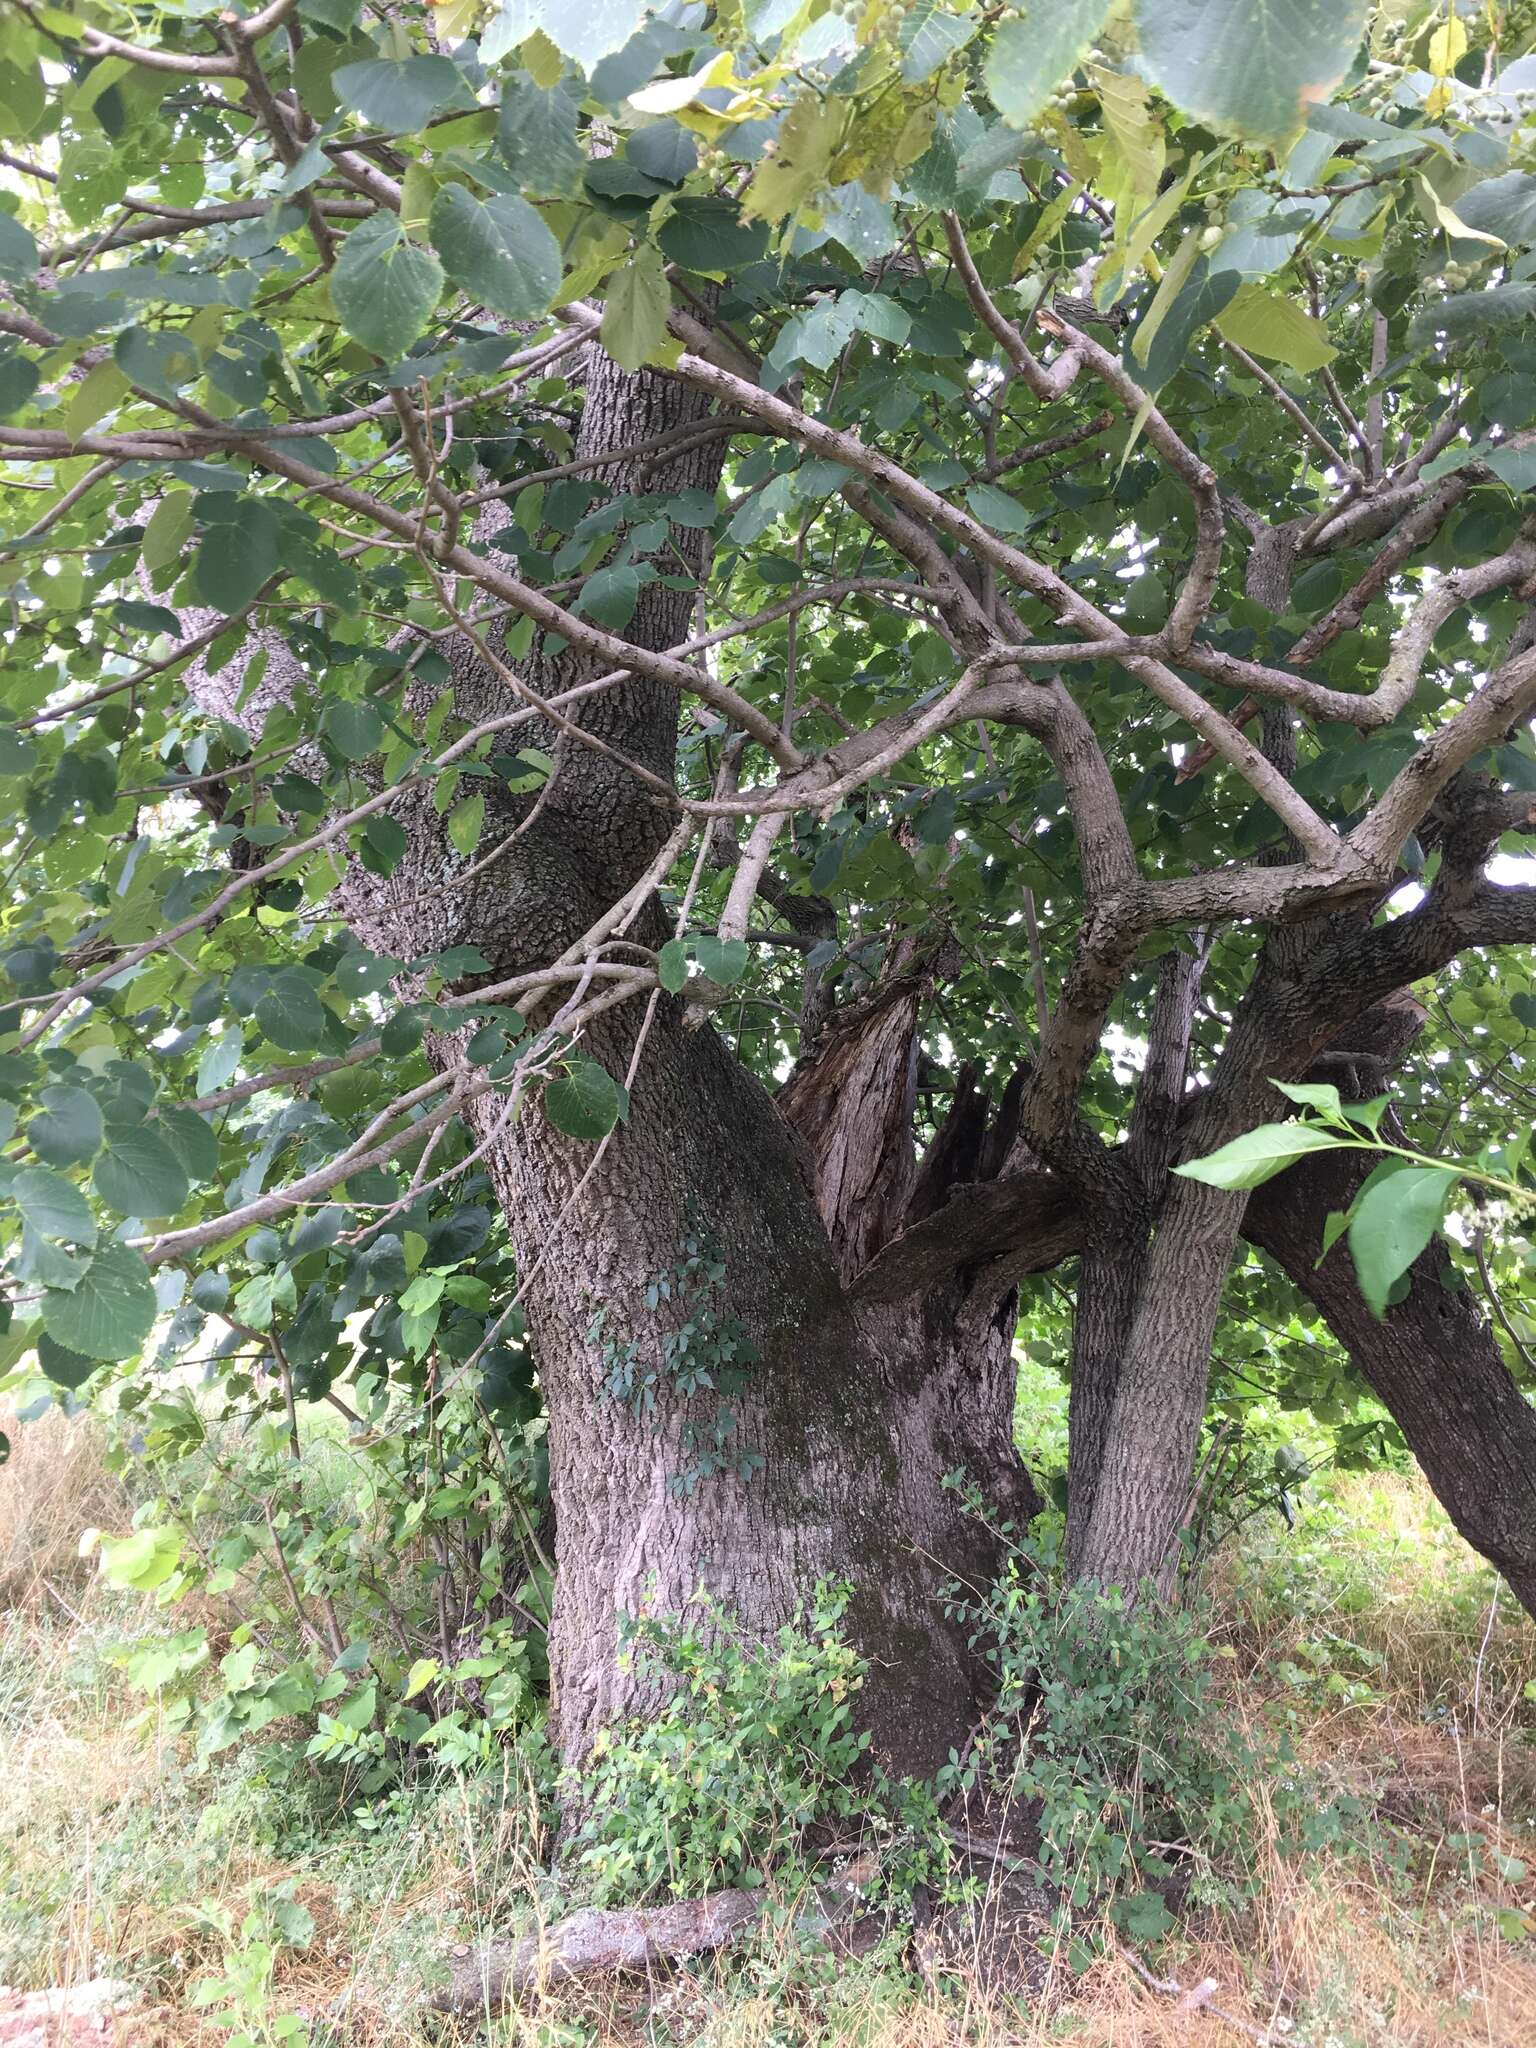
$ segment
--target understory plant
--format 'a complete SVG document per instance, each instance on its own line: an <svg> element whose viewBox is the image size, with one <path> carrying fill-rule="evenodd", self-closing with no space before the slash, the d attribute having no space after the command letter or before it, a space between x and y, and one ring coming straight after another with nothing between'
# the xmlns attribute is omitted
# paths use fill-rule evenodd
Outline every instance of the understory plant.
<svg viewBox="0 0 1536 2048"><path fill-rule="evenodd" d="M1174 1924L1169 1902L1229 1903L1243 1891L1277 1822L1303 1847L1337 1837L1343 1809L1302 1778L1286 1740L1237 1715L1217 1680L1224 1653L1208 1634L1208 1616L1200 1606L1169 1607L1144 1586L1141 1598L1072 1581L1062 1569L1059 1524L1045 1517L1027 1534L1004 1527L1008 1548L1003 1574L985 1593L952 1587L951 1609L992 1671L997 1695L970 1751L953 1754L935 1783L939 1796L970 1795L1033 1821L1039 1876L1059 1889L1068 1912L1109 1903L1120 1926L1139 1938L1156 1938ZM956 1481L972 1513L986 1512L977 1489Z"/></svg>
<svg viewBox="0 0 1536 2048"><path fill-rule="evenodd" d="M600 1731L589 1759L574 1779L575 1806L586 1815L575 1837L574 1860L599 1904L627 1903L658 1895L695 1895L723 1885L760 1883L775 1864L801 1848L811 1827L855 1823L868 1807L867 1734L854 1726L854 1705L868 1668L841 1632L850 1589L820 1584L800 1614L759 1647L713 1600L700 1597L689 1617L643 1617L626 1628L626 1653L658 1697L656 1709Z"/></svg>

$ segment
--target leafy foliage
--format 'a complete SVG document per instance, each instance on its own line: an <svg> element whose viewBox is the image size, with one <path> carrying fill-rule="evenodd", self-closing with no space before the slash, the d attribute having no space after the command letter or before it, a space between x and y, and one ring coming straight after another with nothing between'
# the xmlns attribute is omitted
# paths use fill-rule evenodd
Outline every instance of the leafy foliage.
<svg viewBox="0 0 1536 2048"><path fill-rule="evenodd" d="M1065 1581L1055 1540L1044 1533L1013 1541L1003 1579L980 1599L955 1587L952 1600L996 1673L998 1695L974 1755L953 1758L938 1782L941 1793L983 1787L1038 1814L1040 1868L1075 1910L1113 1901L1115 1920L1136 1939L1157 1939L1173 1925L1163 1897L1185 1860L1196 1898L1208 1903L1229 1899L1255 1871L1266 1848L1271 1815L1279 1818L1294 1846L1311 1850L1343 1839L1354 1803L1331 1804L1298 1772L1283 1742L1239 1724L1218 1687L1219 1658L1197 1608L1172 1616L1153 1602L1131 1603L1119 1587L1102 1590ZM985 1503L969 1488L971 1512L986 1513Z"/></svg>
<svg viewBox="0 0 1536 2048"><path fill-rule="evenodd" d="M855 1770L871 1739L852 1726L853 1703L867 1668L839 1634L848 1589L821 1587L798 1625L787 1625L763 1648L739 1639L726 1615L704 1613L698 1625L647 1616L631 1627L628 1649L673 1697L647 1718L601 1731L580 1787L580 1805L590 1813L576 1840L576 1862L590 1876L597 1904L628 1903L659 1893L685 1897L737 1882L760 1883L767 1868L797 1850L811 1824L859 1814L864 1801Z"/></svg>
<svg viewBox="0 0 1536 2048"><path fill-rule="evenodd" d="M1190 1068L1209 1082L1253 988L1263 920L1220 890L1295 866L1300 908L1377 891L1374 936L1442 884L1456 844L1435 799L1469 777L1503 806L1489 845L1522 855L1536 768L1520 652L1536 394L1531 26L1521 9L1363 7L1297 0L978 8L472 0L375 16L346 0L223 18L88 3L14 12L0 75L0 523L0 795L4 805L0 1386L33 1403L91 1393L157 1446L207 1423L183 1390L282 1441L290 1398L335 1399L405 1462L436 1429L478 1470L483 1419L514 1418L509 1501L538 1510L535 1372L475 1115L577 1147L623 1142L629 1079L596 1034L614 1000L715 1012L760 1077L784 1075L823 1007L856 1006L903 944L942 928L959 958L923 1031L915 1120L926 1137L957 1096L961 1062L1000 1092L1033 1041L1074 1026L1082 938L1103 926L1081 795L1023 717L987 717L930 576L1004 593L1095 742L1144 915L1083 1042L1070 1109L1108 1145L1125 1131L1161 962L1210 933ZM600 688L622 671L685 701L675 793L695 805L784 801L771 903L695 852L696 810L657 846L655 931L605 901L571 957L490 956L456 920L584 750L526 691ZM1363 1193L1348 1230L1377 1307L1441 1215L1437 1147L1503 1148L1523 1121L1536 998L1527 957L1463 950L1430 989L1429 1030L1398 1091L1412 1163ZM575 452L592 338L618 365L691 375L732 421L718 489L626 485ZM1216 1399L1247 1372L1348 1430L1359 1393L1273 1270L1251 1265L1230 1288ZM450 1699L459 1667L412 1612L406 1661L368 1634L370 1710L324 1730L340 1766L372 1774L421 1737L402 1692L423 1657ZM1529 1372L1531 1269L1512 1230L1487 1267L1510 1362ZM1294 712L1298 765L1280 792L1245 738L1251 680ZM1237 1137L1244 1188L1273 1162L1359 1140L1320 1121ZM287 1684L305 1714L346 1702L313 1642L228 1694ZM661 591L695 600L708 657L625 640ZM1290 586L1270 603L1237 505L1298 541ZM932 522L925 566L862 516L873 472L888 504ZM489 716L459 696L465 650L492 633L504 691ZM282 1543L251 1536L269 1594L279 1562L327 1574L286 1522ZM701 1327L710 1375L739 1336L711 1293ZM380 932L380 904L423 909L418 946ZM1205 559L1205 473L1219 474L1220 559ZM669 761L642 786L670 822ZM1408 617L1423 625L1416 667L1399 661Z"/></svg>

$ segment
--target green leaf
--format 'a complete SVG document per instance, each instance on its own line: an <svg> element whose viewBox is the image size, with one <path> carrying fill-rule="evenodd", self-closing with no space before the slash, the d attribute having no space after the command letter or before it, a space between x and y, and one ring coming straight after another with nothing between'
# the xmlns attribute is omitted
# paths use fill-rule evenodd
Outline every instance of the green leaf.
<svg viewBox="0 0 1536 2048"><path fill-rule="evenodd" d="M560 52L571 58L588 74L602 58L622 49L640 27L652 0L533 0L538 24Z"/></svg>
<svg viewBox="0 0 1536 2048"><path fill-rule="evenodd" d="M620 632L627 626L636 608L641 586L640 574L633 564L618 564L597 570L584 583L575 610L611 631Z"/></svg>
<svg viewBox="0 0 1536 2048"><path fill-rule="evenodd" d="M1503 175L1486 179L1455 200L1455 212L1466 226L1480 232L1492 233L1511 245L1529 244L1536 240L1536 177L1525 171L1512 171Z"/></svg>
<svg viewBox="0 0 1536 2048"><path fill-rule="evenodd" d="M441 187L433 201L429 225L431 238L448 275L488 309L512 317L527 317L545 310L559 287L562 264L559 244L535 209L515 194L496 194L483 203L461 185L452 184Z"/></svg>
<svg viewBox="0 0 1536 2048"><path fill-rule="evenodd" d="M81 1087L55 1085L40 1091L41 1110L28 1125L26 1135L38 1157L54 1168L80 1163L93 1157L102 1143L104 1126L102 1112L94 1097Z"/></svg>
<svg viewBox="0 0 1536 2048"><path fill-rule="evenodd" d="M1108 0L1032 0L1022 14L1011 15L998 26L984 68L985 85L999 113L1013 129L1026 129L1087 50L1109 12Z"/></svg>
<svg viewBox="0 0 1536 2048"><path fill-rule="evenodd" d="M974 16L969 17L951 12L943 0L916 0L903 17L897 31L897 45L902 57L901 72L903 83L911 85L923 82L950 57L966 45L977 32L979 24Z"/></svg>
<svg viewBox="0 0 1536 2048"><path fill-rule="evenodd" d="M436 1658L418 1658L412 1664L407 1673L401 1696L402 1700L409 1700L419 1693L439 1675L441 1664Z"/></svg>
<svg viewBox="0 0 1536 2048"><path fill-rule="evenodd" d="M1179 1174L1214 1187L1231 1190L1250 1189L1266 1182L1299 1158L1315 1152L1346 1147L1350 1140L1300 1123L1268 1124L1238 1137L1203 1159L1192 1161L1173 1169Z"/></svg>
<svg viewBox="0 0 1536 2048"><path fill-rule="evenodd" d="M129 382L173 403L181 389L200 374L199 354L186 334L177 330L133 327L118 335L112 352L117 366Z"/></svg>
<svg viewBox="0 0 1536 2048"><path fill-rule="evenodd" d="M32 234L11 214L0 211L0 277L15 282L28 282L36 275L40 261L38 246Z"/></svg>
<svg viewBox="0 0 1536 2048"><path fill-rule="evenodd" d="M1134 1941L1143 1942L1159 1940L1176 1925L1161 1895L1155 1891L1146 1890L1117 1901L1114 1910L1119 1924Z"/></svg>
<svg viewBox="0 0 1536 2048"><path fill-rule="evenodd" d="M966 502L974 516L999 533L1023 534L1034 523L1032 515L1009 493L994 484L983 482L971 485L966 492Z"/></svg>
<svg viewBox="0 0 1536 2048"><path fill-rule="evenodd" d="M219 1168L218 1134L200 1113L186 1106L172 1104L160 1108L156 1120L158 1130L171 1147L190 1182L204 1183L217 1179Z"/></svg>
<svg viewBox="0 0 1536 2048"><path fill-rule="evenodd" d="M1317 370L1335 358L1339 351L1329 342L1324 326L1293 301L1251 282L1242 284L1228 306L1213 322L1220 333L1252 355L1280 361L1306 374Z"/></svg>
<svg viewBox="0 0 1536 2048"><path fill-rule="evenodd" d="M268 1039L283 1050L308 1053L318 1044L326 1031L327 1014L316 990L309 980L296 969L284 969L275 976L255 1005L254 1018Z"/></svg>
<svg viewBox="0 0 1536 2048"><path fill-rule="evenodd" d="M360 853L364 864L373 872L386 876L392 874L409 849L409 836L398 820L383 814L375 814L366 821Z"/></svg>
<svg viewBox="0 0 1536 2048"><path fill-rule="evenodd" d="M352 762L365 760L377 753L383 741L386 729L384 717L375 704L367 700L332 699L324 706L320 727L330 744L343 759Z"/></svg>
<svg viewBox="0 0 1536 2048"><path fill-rule="evenodd" d="M1536 313L1536 283L1504 284L1488 290L1458 293L1436 299L1413 316L1407 337L1411 348L1425 347L1442 335L1451 343L1482 340L1485 336L1518 332Z"/></svg>
<svg viewBox="0 0 1536 2048"><path fill-rule="evenodd" d="M1367 0L1136 0L1135 17L1140 49L1140 68L1183 112L1220 129L1261 141L1283 143L1301 127L1309 106L1328 97L1354 59L1365 30Z"/></svg>
<svg viewBox="0 0 1536 2048"><path fill-rule="evenodd" d="M334 977L339 989L351 1000L382 992L400 972L403 962L391 956L377 956L365 951L354 951L343 956L335 966Z"/></svg>
<svg viewBox="0 0 1536 2048"><path fill-rule="evenodd" d="M479 842L483 827L486 808L484 794L476 793L455 807L448 817L447 828L450 841L461 857L467 860L472 856Z"/></svg>
<svg viewBox="0 0 1536 2048"><path fill-rule="evenodd" d="M172 490L160 499L148 521L140 545L141 558L148 571L155 572L168 566L178 558L193 521L194 496L189 490Z"/></svg>
<svg viewBox="0 0 1536 2048"><path fill-rule="evenodd" d="M694 955L701 973L720 986L733 986L745 974L750 958L748 942L744 940L722 940L712 935L701 935L693 941Z"/></svg>
<svg viewBox="0 0 1536 2048"><path fill-rule="evenodd" d="M171 1577L181 1562L183 1543L178 1531L168 1528L142 1528L121 1539L102 1536L100 1542L103 1576L113 1585L142 1592L153 1591Z"/></svg>
<svg viewBox="0 0 1536 2048"><path fill-rule="evenodd" d="M1287 1083L1276 1080L1270 1083L1278 1092L1297 1105L1315 1109L1326 1118L1342 1122L1345 1113L1338 1088L1334 1084L1320 1083Z"/></svg>
<svg viewBox="0 0 1536 2048"><path fill-rule="evenodd" d="M679 199L657 238L664 255L688 271L722 276L767 256L769 233L765 223L745 221L735 200L690 196Z"/></svg>
<svg viewBox="0 0 1536 2048"><path fill-rule="evenodd" d="M1382 1319L1391 1289L1435 1236L1458 1178L1454 1170L1389 1160L1375 1170L1355 1200L1347 1235L1362 1293L1373 1314Z"/></svg>
<svg viewBox="0 0 1536 2048"><path fill-rule="evenodd" d="M435 113L450 106L471 107L476 104L463 75L447 56L414 55L404 59L373 58L343 66L331 73L331 86L340 104L372 125L393 133L410 134L421 128Z"/></svg>
<svg viewBox="0 0 1536 2048"><path fill-rule="evenodd" d="M125 1215L142 1218L169 1217L185 1204L190 1191L188 1177L178 1156L167 1140L151 1128L129 1128L110 1132L106 1149L96 1163L92 1177L97 1193L107 1205Z"/></svg>
<svg viewBox="0 0 1536 2048"><path fill-rule="evenodd" d="M674 995L680 992L687 981L689 966L687 949L682 940L674 938L664 942L657 955L658 977L664 990Z"/></svg>
<svg viewBox="0 0 1536 2048"><path fill-rule="evenodd" d="M0 418L8 418L18 412L30 401L41 381L41 371L38 363L30 357L18 354L0 355Z"/></svg>
<svg viewBox="0 0 1536 2048"><path fill-rule="evenodd" d="M331 298L347 333L387 361L399 359L424 330L436 306L443 284L443 271L435 255L409 242L395 217L381 212L361 222L345 239L331 278Z"/></svg>
<svg viewBox="0 0 1536 2048"><path fill-rule="evenodd" d="M85 1357L57 1343L44 1329L38 1333L36 1350L45 1378L74 1392L97 1370L98 1361Z"/></svg>
<svg viewBox="0 0 1536 2048"><path fill-rule="evenodd" d="M661 120L630 133L625 146L626 160L646 176L675 188L681 186L688 174L697 168L698 154L696 141L680 123L672 120Z"/></svg>
<svg viewBox="0 0 1536 2048"><path fill-rule="evenodd" d="M218 1037L209 1041L200 1056L196 1079L197 1092L201 1096L217 1093L230 1082L238 1068L244 1049L243 1035L237 1027L226 1027Z"/></svg>
<svg viewBox="0 0 1536 2048"><path fill-rule="evenodd" d="M155 1319L157 1303L147 1266L139 1254L124 1244L109 1243L99 1248L81 1269L76 1285L68 1292L44 1289L42 1313L45 1330L57 1343L91 1360L118 1361L133 1358L141 1349Z"/></svg>
<svg viewBox="0 0 1536 2048"><path fill-rule="evenodd" d="M275 507L264 499L224 494L201 501L205 532L196 557L193 579L198 596L220 612L234 613L249 603L280 564L281 525Z"/></svg>
<svg viewBox="0 0 1536 2048"><path fill-rule="evenodd" d="M577 135L578 96L563 82L544 89L525 77L509 79L503 92L498 121L497 148L505 164L526 190L543 197L570 197L579 187L585 160Z"/></svg>
<svg viewBox="0 0 1536 2048"><path fill-rule="evenodd" d="M48 1166L25 1166L16 1170L3 1190L16 1204L27 1224L44 1239L91 1245L96 1242L96 1225L83 1195L77 1187Z"/></svg>
<svg viewBox="0 0 1536 2048"><path fill-rule="evenodd" d="M891 206L855 181L838 186L822 200L820 210L825 231L852 255L861 268L866 268L892 253L898 245L900 238Z"/></svg>
<svg viewBox="0 0 1536 2048"><path fill-rule="evenodd" d="M604 1137L628 1111L627 1093L597 1062L579 1059L568 1072L547 1084L543 1096L545 1112L554 1127L567 1135L587 1142Z"/></svg>
<svg viewBox="0 0 1536 2048"><path fill-rule="evenodd" d="M609 279L600 333L603 346L621 368L634 371L653 358L666 340L670 297L660 252L647 244Z"/></svg>

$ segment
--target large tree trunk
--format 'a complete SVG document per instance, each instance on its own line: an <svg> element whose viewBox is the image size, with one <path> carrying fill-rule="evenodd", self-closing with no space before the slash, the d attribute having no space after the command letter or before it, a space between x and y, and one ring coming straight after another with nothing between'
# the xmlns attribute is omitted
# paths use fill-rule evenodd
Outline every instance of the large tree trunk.
<svg viewBox="0 0 1536 2048"><path fill-rule="evenodd" d="M591 1156L530 1114L491 1160L511 1235L530 1271L529 1321L549 1411L558 1568L550 1655L561 1752L579 1759L599 1727L649 1703L646 1678L617 1653L620 1615L679 1613L703 1589L759 1637L771 1634L824 1579L851 1586L850 1634L872 1665L861 1708L882 1755L897 1769L931 1770L970 1725L977 1699L963 1640L944 1622L940 1593L946 1573L988 1576L996 1564L985 1529L965 1521L943 1475L958 1466L1000 1474L1012 1461L1011 1322L963 1333L930 1302L853 1306L782 1115L709 1027L689 1032L672 1000L662 1003L637 1073L630 1117L611 1142L599 1174L582 1184ZM669 1370L665 1345L687 1323L695 1335ZM686 1392L685 1374L702 1364L710 1380ZM703 1269L679 1276L692 1245ZM652 1283L675 1275L669 1300Z"/></svg>
<svg viewBox="0 0 1536 2048"><path fill-rule="evenodd" d="M884 1759L897 1770L929 1771L964 1737L977 1709L975 1674L961 1632L944 1619L942 1591L949 1574L984 1582L996 1568L995 1537L964 1513L944 1474L967 1469L1025 1514L1037 1504L1012 1447L1013 1375L1007 1281L994 1274L979 1292L946 1269L934 1287L854 1297L850 1284L920 1207L909 1085L923 975L892 972L854 1027L830 1037L779 1108L718 1038L673 997L631 1001L590 1025L579 1049L621 1080L634 1068L631 1108L594 1170L593 1148L560 1134L532 1098L511 1123L494 1095L470 1109L517 1255L528 1322L548 1409L557 1566L550 1651L558 1742L567 1761L579 1761L602 1725L652 1705L654 1681L621 1654L621 1617L681 1612L703 1590L759 1638L789 1619L822 1580L848 1584L850 1636L872 1665L860 1709ZM348 877L348 919L374 944L404 957L455 942L479 946L497 979L552 960L643 875L674 823L664 803L620 763L542 725L530 736L558 765L536 809L491 788L484 845L525 827L503 857L466 881L429 800L401 807L414 854L388 881ZM596 350L588 359L578 455L587 457L703 421L698 395L652 373L624 374ZM584 702L578 720L611 750L670 780L680 717L675 691L635 678ZM696 440L682 454L598 470L608 489L661 493L717 485L720 443ZM650 649L671 648L691 635L694 592L658 581L646 586L627 636ZM455 710L472 719L506 706L508 683L466 643L455 656ZM591 668L570 652L521 670L542 694L586 680ZM630 931L651 946L668 934L653 903ZM450 1040L431 1049L441 1063L458 1056Z"/></svg>

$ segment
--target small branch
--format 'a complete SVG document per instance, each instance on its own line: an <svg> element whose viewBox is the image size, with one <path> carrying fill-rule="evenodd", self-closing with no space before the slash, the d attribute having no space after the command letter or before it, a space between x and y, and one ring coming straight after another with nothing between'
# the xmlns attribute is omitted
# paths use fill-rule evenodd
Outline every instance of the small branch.
<svg viewBox="0 0 1536 2048"><path fill-rule="evenodd" d="M1121 1943L1118 1950L1146 1986L1160 1994L1178 1999L1180 2013L1206 2013L1242 2034L1262 2048L1307 2048L1303 2038L1289 2029L1282 2035L1260 2027L1214 2003L1214 1993L1220 1987L1216 1979L1208 1978L1186 1990L1176 1978L1158 1978L1132 1949Z"/></svg>
<svg viewBox="0 0 1536 2048"><path fill-rule="evenodd" d="M1256 379L1333 468L1346 478L1355 476L1355 467L1316 425L1278 381L1240 346L1223 338L1221 344L1224 350L1250 375Z"/></svg>

